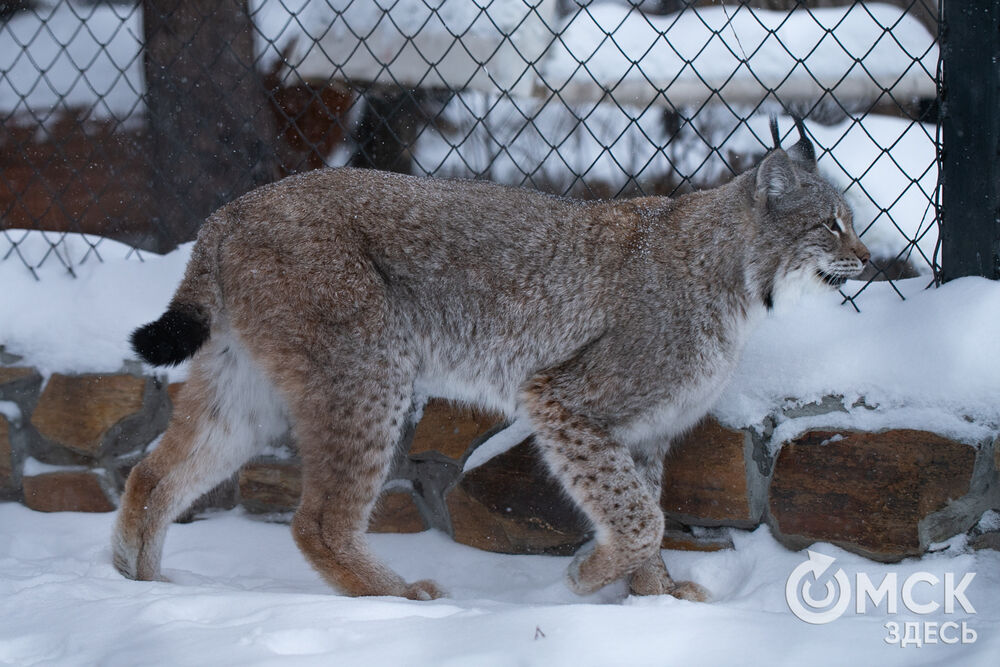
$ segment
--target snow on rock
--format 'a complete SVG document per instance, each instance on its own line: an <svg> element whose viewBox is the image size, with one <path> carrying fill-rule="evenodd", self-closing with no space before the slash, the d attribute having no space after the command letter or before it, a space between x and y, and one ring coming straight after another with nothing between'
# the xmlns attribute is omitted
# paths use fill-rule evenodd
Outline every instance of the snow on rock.
<svg viewBox="0 0 1000 667"><path fill-rule="evenodd" d="M448 590L451 597L425 603L392 598L346 598L333 593L298 553L287 526L250 520L236 512L220 513L194 523L173 526L166 539L164 573L173 583L128 581L116 573L111 564L109 542L114 514L35 513L12 502L0 506L0 663L10 664L193 665L218 664L263 665L534 665L583 667L593 665L789 664L830 665L994 664L1000 645L1000 553L950 551L891 565L878 564L826 544L812 545L811 550L836 559L831 568L841 568L852 583L860 572L877 584L894 572L900 584L914 572L927 572L942 581L951 572L956 583L969 573L976 573L965 592L976 613L958 607L949 615L942 606L927 615L912 614L900 603L898 613L888 615L885 604L856 614L853 600L843 616L826 625L810 625L794 617L785 601L785 582L807 559L806 553L786 551L762 528L752 533L732 532L735 549L709 553L663 551L672 574L704 585L715 595L712 603L691 603L669 597L629 598L619 583L582 599L572 594L563 581L570 558L492 554L455 544L440 532L368 536L375 552L407 579L434 578ZM886 642L886 622L964 623L978 633L975 643L938 643L903 649ZM922 583L914 592L920 602L941 589Z"/></svg>
<svg viewBox="0 0 1000 667"><path fill-rule="evenodd" d="M0 283L3 287L3 296L0 300L0 343L7 353L23 356L21 364L35 366L45 375L53 373L115 372L121 368L124 360L135 358L127 342L132 329L160 317L181 279L193 244L188 244L165 256L138 251L118 242L86 235L16 230L0 231L0 246L7 258L0 260Z"/></svg>
<svg viewBox="0 0 1000 667"><path fill-rule="evenodd" d="M469 454L463 465L463 473L467 473L516 446L532 435L533 430L529 422L525 419L518 419L509 426L483 442Z"/></svg>
<svg viewBox="0 0 1000 667"><path fill-rule="evenodd" d="M855 3L847 7L796 10L790 13L738 7L701 7L662 17L648 15L617 4L595 2L567 18L541 65L542 84L570 102L599 99L607 90L618 104L628 104L641 109L654 102L696 106L716 94L728 104L758 104L773 91L784 102L802 101L814 103L830 90L840 101L873 100L889 88L897 100L936 96L935 74L939 55L933 37L919 21L896 7L881 3Z"/></svg>
<svg viewBox="0 0 1000 667"><path fill-rule="evenodd" d="M1000 341L995 334L1000 324L1000 283L979 278L961 278L936 289L925 290L927 279L919 278L894 283L906 298L903 302L889 283L874 283L867 288L862 313L841 304L839 292L817 291L779 309L753 332L735 376L712 412L731 427L757 425L777 407L794 399L799 403L816 402L829 395L842 395L848 410L795 420L774 435L777 443L812 426L866 429L915 428L974 443L995 434L1000 425Z"/></svg>
<svg viewBox="0 0 1000 667"><path fill-rule="evenodd" d="M494 92L501 90L518 95L530 95L534 81L531 68L553 37L548 27L556 23L554 0L533 1L470 2L466 0L403 0L367 2L352 0L293 0L278 3L256 0L253 17L261 32L258 41L265 54L276 55L294 40L295 48L288 62L301 78L325 80L333 78L416 87L472 88Z"/></svg>

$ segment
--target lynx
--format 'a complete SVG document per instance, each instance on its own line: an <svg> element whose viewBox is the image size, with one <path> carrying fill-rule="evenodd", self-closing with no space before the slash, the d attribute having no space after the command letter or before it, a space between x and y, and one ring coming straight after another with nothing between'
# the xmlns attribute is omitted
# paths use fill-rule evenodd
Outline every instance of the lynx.
<svg viewBox="0 0 1000 667"><path fill-rule="evenodd" d="M444 593L433 581L407 582L372 556L365 539L366 524L392 463L396 443L426 396L438 396L500 411L530 424L541 458L593 525L594 537L569 566L568 585L582 595L625 577L633 594L667 594L700 601L708 595L699 585L672 580L659 553L664 520L658 503L664 456L671 440L703 418L734 371L748 333L785 285L811 281L836 285L861 272L870 255L853 229L851 212L841 195L817 173L813 148L799 123L800 141L785 152L772 121L775 146L757 166L718 188L676 197L584 202L482 182L435 180L353 169L316 170L255 190L218 210L203 225L182 282L163 317L133 332L136 353L153 365L170 365L194 357L168 429L159 445L128 477L113 541L114 564L127 578L157 579L167 526L197 497L222 481L290 426L303 462L303 493L292 523L294 538L312 566L341 593L431 599Z"/></svg>

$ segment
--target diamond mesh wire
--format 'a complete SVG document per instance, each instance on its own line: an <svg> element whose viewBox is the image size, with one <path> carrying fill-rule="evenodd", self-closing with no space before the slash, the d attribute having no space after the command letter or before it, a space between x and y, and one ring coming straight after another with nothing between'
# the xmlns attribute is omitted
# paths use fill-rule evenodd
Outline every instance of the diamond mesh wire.
<svg viewBox="0 0 1000 667"><path fill-rule="evenodd" d="M938 273L938 3L921 0L885 2L706 1L432 0L26 0L0 4L0 258L20 262L33 273L52 262L71 272L81 261L101 261L102 246L164 252L193 237L201 220L218 205L260 184L310 169L348 164L424 175L486 179L582 198L672 195L720 184L751 165L770 147L767 115L780 114L783 133L792 129L789 113L804 117L823 172L845 191L855 210L856 227L874 255L866 276L841 290L855 308L871 281L923 276L929 284Z"/></svg>

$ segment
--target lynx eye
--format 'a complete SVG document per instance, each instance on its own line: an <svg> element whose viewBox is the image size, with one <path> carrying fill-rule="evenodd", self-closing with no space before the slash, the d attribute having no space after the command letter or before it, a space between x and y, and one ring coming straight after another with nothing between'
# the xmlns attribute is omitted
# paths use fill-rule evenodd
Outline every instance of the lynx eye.
<svg viewBox="0 0 1000 667"><path fill-rule="evenodd" d="M822 225L832 234L839 237L844 231L844 227L843 223L839 217L832 217L823 221Z"/></svg>

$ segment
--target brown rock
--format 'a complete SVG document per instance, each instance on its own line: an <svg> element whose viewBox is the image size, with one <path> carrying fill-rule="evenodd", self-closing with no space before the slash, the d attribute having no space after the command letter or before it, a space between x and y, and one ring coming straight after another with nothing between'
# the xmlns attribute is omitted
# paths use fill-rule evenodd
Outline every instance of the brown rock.
<svg viewBox="0 0 1000 667"><path fill-rule="evenodd" d="M683 439L673 444L665 462L661 506L668 517L690 525L727 525L739 527L752 527L759 522L752 514L749 500L744 448L746 433L722 427L715 419L708 418Z"/></svg>
<svg viewBox="0 0 1000 667"><path fill-rule="evenodd" d="M409 491L387 491L380 497L370 521L368 531L376 533L414 533L426 530L427 526L412 495Z"/></svg>
<svg viewBox="0 0 1000 667"><path fill-rule="evenodd" d="M298 505L301 492L301 467L295 463L251 463L243 467L239 473L238 484L239 496L243 505L248 511L258 513L285 512L294 510Z"/></svg>
<svg viewBox="0 0 1000 667"><path fill-rule="evenodd" d="M119 421L142 410L146 379L129 375L89 375L71 376L55 374L49 379L32 416L32 422L42 435L80 453L98 455L105 434Z"/></svg>
<svg viewBox="0 0 1000 667"><path fill-rule="evenodd" d="M979 550L984 549L990 549L1000 551L1000 532L989 532L972 537L969 541L969 546L973 549Z"/></svg>
<svg viewBox="0 0 1000 667"><path fill-rule="evenodd" d="M539 553L570 554L588 538L589 522L565 496L559 484L550 476L528 440L463 475L458 484L449 491L446 501L451 521L454 539L461 543L494 552L535 554Z"/></svg>
<svg viewBox="0 0 1000 667"><path fill-rule="evenodd" d="M470 496L460 486L456 486L447 494L446 503L453 531L453 539L460 543L475 547L482 550L500 553L523 553L517 549L508 535L501 518L495 517L487 507Z"/></svg>
<svg viewBox="0 0 1000 667"><path fill-rule="evenodd" d="M116 508L109 500L102 488L97 475L88 471L60 471L24 477L22 481L25 505L34 510L45 512L69 511L84 512L111 512Z"/></svg>
<svg viewBox="0 0 1000 667"><path fill-rule="evenodd" d="M28 367L8 367L0 366L0 385L32 377L38 373L35 369Z"/></svg>
<svg viewBox="0 0 1000 667"><path fill-rule="evenodd" d="M1000 438L997 438L993 443L994 466L994 470L1000 472Z"/></svg>
<svg viewBox="0 0 1000 667"><path fill-rule="evenodd" d="M922 553L927 545L922 543L918 523L926 516L939 510L968 492L975 459L975 449L931 433L912 430L896 430L880 433L846 432L810 432L785 445L778 456L769 492L769 508L775 533L796 548L813 541L827 541L878 560L890 561Z"/></svg>
<svg viewBox="0 0 1000 667"><path fill-rule="evenodd" d="M430 451L436 451L454 459L461 459L469 445L479 437L504 420L501 415L461 407L440 399L430 399L426 405L421 419L417 426L409 454L417 454Z"/></svg>
<svg viewBox="0 0 1000 667"><path fill-rule="evenodd" d="M8 489L14 484L12 479L13 473L12 448L9 433L10 425L6 418L0 414L0 489Z"/></svg>
<svg viewBox="0 0 1000 667"><path fill-rule="evenodd" d="M278 513L294 511L298 506L302 485L300 464L291 462L258 462L243 466L238 477L238 487L241 503L249 511L255 513ZM369 526L369 532L400 533L422 532L427 527L410 492L406 491L389 491L382 495L377 504Z"/></svg>
<svg viewBox="0 0 1000 667"><path fill-rule="evenodd" d="M710 552L733 548L733 542L728 536L720 535L703 537L694 535L688 532L668 529L664 533L661 543L661 549Z"/></svg>
<svg viewBox="0 0 1000 667"><path fill-rule="evenodd" d="M37 400L37 394L43 379L36 369L27 367L0 366L0 400L14 401L20 404L29 404Z"/></svg>

